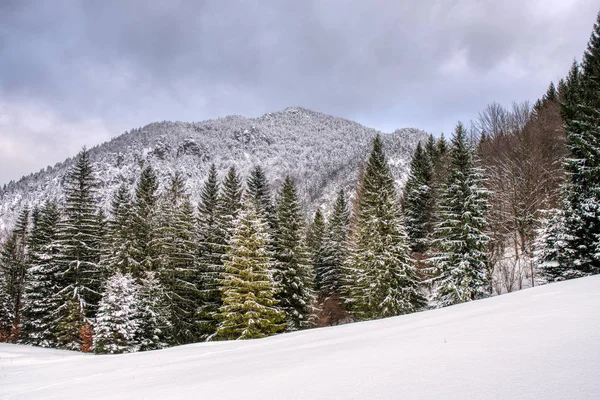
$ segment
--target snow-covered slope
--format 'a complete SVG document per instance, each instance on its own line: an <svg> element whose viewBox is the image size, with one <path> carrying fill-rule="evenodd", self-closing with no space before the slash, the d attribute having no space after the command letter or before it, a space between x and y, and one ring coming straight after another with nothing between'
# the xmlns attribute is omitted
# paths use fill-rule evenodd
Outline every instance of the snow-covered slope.
<svg viewBox="0 0 600 400"><path fill-rule="evenodd" d="M93 399L153 398L286 399L593 399L600 393L600 312L600 275L536 288L448 308L382 320L306 331L251 341L208 343L183 346L160 351L114 356L98 356L4 344L0 346L0 397L10 399L54 398Z"/></svg>
<svg viewBox="0 0 600 400"><path fill-rule="evenodd" d="M182 171L187 178L189 191L193 200L197 199L211 163L215 163L218 170L223 173L232 165L237 166L241 174L245 175L253 165L262 165L276 189L288 173L298 182L300 193L308 208L331 202L336 191L343 187L350 189L356 177L358 164L366 158L370 142L378 132L354 122L301 108L289 108L280 112L270 113L258 118L248 118L233 116L198 123L166 122L153 123L139 129L134 129L108 142L91 149L91 158L95 163L105 205L109 203L110 195L122 181L133 184L144 164L149 163L156 167L162 180L175 171ZM61 198L61 182L72 160L63 162L9 184L0 191L0 229L11 224L22 206L38 204L47 198ZM405 180L410 159L418 141L425 137L425 133L414 129L403 129L383 136L386 151L399 185Z"/></svg>

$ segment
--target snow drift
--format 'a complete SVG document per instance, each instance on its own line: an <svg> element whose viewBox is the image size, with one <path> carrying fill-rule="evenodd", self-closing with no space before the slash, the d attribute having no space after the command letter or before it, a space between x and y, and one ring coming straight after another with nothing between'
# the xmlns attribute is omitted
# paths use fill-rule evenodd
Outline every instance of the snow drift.
<svg viewBox="0 0 600 400"><path fill-rule="evenodd" d="M114 398L325 399L353 398L370 399L468 398L585 399L596 398L600 392L600 312L600 275L545 286L452 307L381 320L286 334L261 340L193 344L154 352L109 356L99 356L5 344L0 345L0 397L8 399L55 398Z"/></svg>

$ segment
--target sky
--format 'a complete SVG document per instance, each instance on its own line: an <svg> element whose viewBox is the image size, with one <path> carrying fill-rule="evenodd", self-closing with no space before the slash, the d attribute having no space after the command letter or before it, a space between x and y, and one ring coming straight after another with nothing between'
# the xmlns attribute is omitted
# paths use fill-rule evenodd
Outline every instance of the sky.
<svg viewBox="0 0 600 400"><path fill-rule="evenodd" d="M232 114L255 117L294 105L346 118L386 132L405 127L415 127L434 134L450 133L457 121L470 122L491 101L509 106L513 101L534 101L544 93L549 83L565 76L573 60L582 57L600 6L596 0L516 0L492 1L470 0L331 0L191 1L1 0L0 5L0 185L75 155L82 146L94 146L135 127L162 120L200 121Z"/></svg>

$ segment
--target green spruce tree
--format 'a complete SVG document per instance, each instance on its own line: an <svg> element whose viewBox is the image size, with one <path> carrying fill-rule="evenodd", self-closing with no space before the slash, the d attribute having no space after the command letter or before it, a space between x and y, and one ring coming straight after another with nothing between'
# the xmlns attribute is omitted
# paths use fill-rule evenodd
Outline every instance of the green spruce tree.
<svg viewBox="0 0 600 400"><path fill-rule="evenodd" d="M219 288L219 283L222 278L223 270L223 257L227 243L227 234L223 231L220 218L220 190L216 168L213 163L210 168L208 177L202 189L198 211L198 221L200 261L201 270L200 275L200 285L202 293L202 300L198 316L200 321L203 339L207 338L215 332L217 325L217 313L222 304L221 295Z"/></svg>
<svg viewBox="0 0 600 400"><path fill-rule="evenodd" d="M277 305L277 287L273 277L273 264L267 249L270 239L268 233L268 225L262 218L257 209L255 201L247 198L235 224L235 231L225 263L225 272L222 279L220 288L223 301L219 311L219 318L220 322L213 338L223 340L233 340L259 338L271 335L280 332L283 328L285 314Z"/></svg>
<svg viewBox="0 0 600 400"><path fill-rule="evenodd" d="M132 256L130 260L132 275L138 279L143 278L146 272L156 271L158 268L158 251L156 248L156 240L155 235L156 231L158 206L158 179L154 170L149 164L142 171L137 183L133 203L131 220Z"/></svg>
<svg viewBox="0 0 600 400"><path fill-rule="evenodd" d="M326 231L326 222L320 209L317 209L312 222L309 226L307 230L306 240L308 249L310 254L310 260L315 280L315 288L318 298L322 298L321 294L323 286L324 272L324 260L325 246L324 242Z"/></svg>
<svg viewBox="0 0 600 400"><path fill-rule="evenodd" d="M99 235L100 228L98 218L97 195L97 184L90 158L89 152L84 148L79 154L74 164L67 174L64 186L65 199L64 204L64 217L59 225L57 244L60 250L57 256L57 262L60 270L57 274L61 277L63 287L60 293L63 299L63 306L59 309L58 316L59 333L61 346L70 349L79 349L81 344L80 333L81 329L86 322L92 322L95 317L98 303L101 297L101 288L106 276L105 272L99 263L101 250L99 246L101 239Z"/></svg>
<svg viewBox="0 0 600 400"><path fill-rule="evenodd" d="M413 252L419 253L423 253L429 248L430 236L433 230L433 211L432 180L433 167L429 152L435 152L435 148L431 139L427 143L427 150L423 149L420 143L418 144L412 159L410 169L410 174L404 188L403 202L402 206L406 222L406 229L409 239L409 244Z"/></svg>
<svg viewBox="0 0 600 400"><path fill-rule="evenodd" d="M29 242L28 244L30 229L30 210L26 207L20 213L14 228L3 245L0 249L0 278L4 279L0 287L3 292L2 299L4 304L0 306L4 311L3 319L0 323L0 335L5 336L11 341L17 341L21 324L21 315L23 304L23 300L27 274L29 267Z"/></svg>

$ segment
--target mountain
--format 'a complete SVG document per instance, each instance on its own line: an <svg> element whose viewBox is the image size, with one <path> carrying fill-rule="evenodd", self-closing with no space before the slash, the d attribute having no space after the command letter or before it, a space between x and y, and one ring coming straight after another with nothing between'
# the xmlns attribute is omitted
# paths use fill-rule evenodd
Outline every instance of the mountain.
<svg viewBox="0 0 600 400"><path fill-rule="evenodd" d="M436 310L372 321L284 334L257 340L200 343L141 353L102 356L0 343L1 398L19 399L50 398L72 399L133 398L161 399L165 398L274 399L290 398L303 399L582 399L598 398L600 361L600 314L596 311L600 300L600 275L543 286Z"/></svg>
<svg viewBox="0 0 600 400"><path fill-rule="evenodd" d="M231 116L197 123L173 122L157 122L125 133L89 150L100 184L102 205L106 207L114 190L122 181L134 185L142 167L149 162L158 172L163 184L172 172L181 171L187 179L188 191L196 202L211 162L222 175L231 165L235 165L244 177L254 165L260 164L265 168L274 188L278 188L287 173L296 181L307 211L331 202L336 191L340 188L352 189L356 178L358 165L365 160L371 140L380 132L348 120L300 108L288 108L280 112L269 113L257 118ZM20 209L25 205L34 206L48 199L60 199L62 195L61 183L74 159L68 159L62 162L8 184L0 192L0 230L11 225ZM390 134L382 134L386 152L398 184L402 184L407 174L411 155L418 142L427 136L424 132L414 129L403 129Z"/></svg>

